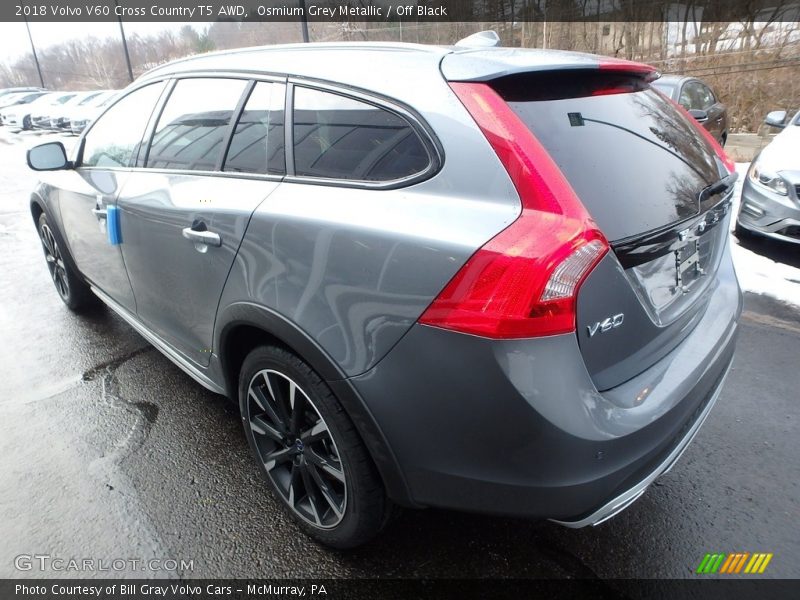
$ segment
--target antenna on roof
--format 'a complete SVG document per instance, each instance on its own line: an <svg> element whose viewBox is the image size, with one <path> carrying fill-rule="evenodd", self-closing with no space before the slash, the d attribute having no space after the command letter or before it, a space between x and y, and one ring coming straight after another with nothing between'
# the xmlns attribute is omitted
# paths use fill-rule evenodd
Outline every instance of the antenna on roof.
<svg viewBox="0 0 800 600"><path fill-rule="evenodd" d="M497 33L491 29L473 34L456 42L455 46L460 47L496 47L501 45L501 41Z"/></svg>

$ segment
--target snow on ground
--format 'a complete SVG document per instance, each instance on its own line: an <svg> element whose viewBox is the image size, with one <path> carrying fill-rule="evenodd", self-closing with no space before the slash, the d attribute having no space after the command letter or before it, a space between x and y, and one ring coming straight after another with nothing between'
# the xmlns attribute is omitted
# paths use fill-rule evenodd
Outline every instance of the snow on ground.
<svg viewBox="0 0 800 600"><path fill-rule="evenodd" d="M800 269L778 262L774 261L767 257L756 253L740 245L735 235L731 234L731 250L735 267L741 288L745 291L769 296L781 301L800 307ZM733 230L739 204L742 184L750 163L737 163L736 166L739 177L734 197L731 225ZM771 241L772 244L779 244L783 242ZM796 245L797 251L800 252L800 245Z"/></svg>

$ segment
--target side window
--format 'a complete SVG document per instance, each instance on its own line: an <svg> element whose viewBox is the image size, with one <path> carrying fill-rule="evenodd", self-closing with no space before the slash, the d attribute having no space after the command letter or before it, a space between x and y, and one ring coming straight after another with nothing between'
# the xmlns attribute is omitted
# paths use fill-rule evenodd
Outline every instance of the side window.
<svg viewBox="0 0 800 600"><path fill-rule="evenodd" d="M240 98L246 86L246 80L226 79L188 78L177 82L159 118L148 153L145 167L170 169L211 171L216 168L222 152L229 125Z"/></svg>
<svg viewBox="0 0 800 600"><path fill-rule="evenodd" d="M712 107L716 101L713 92L706 86L702 84L698 84L698 88L702 103L702 108L706 110Z"/></svg>
<svg viewBox="0 0 800 600"><path fill-rule="evenodd" d="M293 123L295 175L356 181L392 181L421 172L429 166L430 158L424 144L410 124L397 114L367 103L336 94L297 86L294 95Z"/></svg>
<svg viewBox="0 0 800 600"><path fill-rule="evenodd" d="M121 99L96 121L86 136L84 144L82 166L95 167L128 167L138 150L148 121L164 86L163 81L137 89Z"/></svg>
<svg viewBox="0 0 800 600"><path fill-rule="evenodd" d="M679 102L684 108L688 110L701 108L700 102L698 100L694 82L688 82L683 86L680 97Z"/></svg>
<svg viewBox="0 0 800 600"><path fill-rule="evenodd" d="M708 110L715 102L713 94L708 87L696 81L690 81L684 85L681 95L680 103L684 108L691 109Z"/></svg>
<svg viewBox="0 0 800 600"><path fill-rule="evenodd" d="M284 144L284 115L285 85L277 83L259 82L254 86L236 126L225 161L224 171L247 173L285 175Z"/></svg>

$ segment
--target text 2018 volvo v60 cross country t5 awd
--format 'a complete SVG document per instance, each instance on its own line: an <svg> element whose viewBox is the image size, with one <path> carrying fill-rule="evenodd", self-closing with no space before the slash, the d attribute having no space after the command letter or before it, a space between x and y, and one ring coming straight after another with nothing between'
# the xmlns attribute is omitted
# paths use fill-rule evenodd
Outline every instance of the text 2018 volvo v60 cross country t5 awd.
<svg viewBox="0 0 800 600"><path fill-rule="evenodd" d="M436 47L390 44L314 44L241 50L193 57L161 66L138 79L89 127L68 157L58 142L29 150L28 165L45 173L31 197L31 208L57 292L72 310L98 297L203 386L238 401L247 439L270 488L304 530L328 545L350 548L380 531L392 506L435 507L549 519L574 527L599 523L626 507L677 459L710 413L732 359L742 299L727 245L734 169L719 146L684 110L649 85L658 74L645 65L577 53L485 47Z"/></svg>

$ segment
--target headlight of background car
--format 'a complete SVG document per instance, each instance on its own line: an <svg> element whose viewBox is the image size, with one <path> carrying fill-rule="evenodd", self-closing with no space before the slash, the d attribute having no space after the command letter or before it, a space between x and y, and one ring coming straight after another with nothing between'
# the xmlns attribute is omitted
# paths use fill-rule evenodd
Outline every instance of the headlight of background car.
<svg viewBox="0 0 800 600"><path fill-rule="evenodd" d="M786 181L778 175L764 169L756 159L751 167L748 176L753 182L764 186L777 193L783 195L788 195L788 185Z"/></svg>

